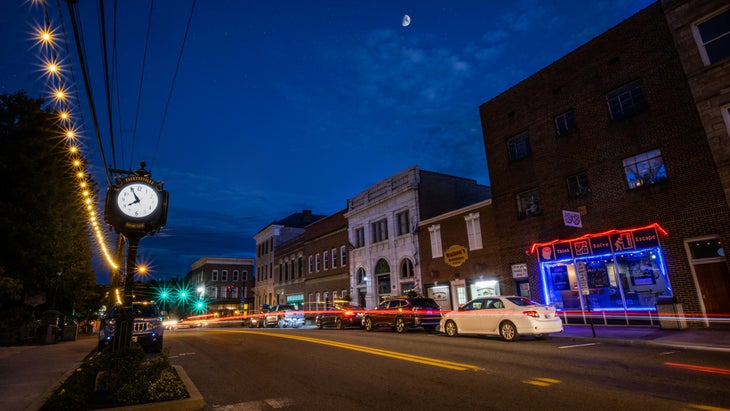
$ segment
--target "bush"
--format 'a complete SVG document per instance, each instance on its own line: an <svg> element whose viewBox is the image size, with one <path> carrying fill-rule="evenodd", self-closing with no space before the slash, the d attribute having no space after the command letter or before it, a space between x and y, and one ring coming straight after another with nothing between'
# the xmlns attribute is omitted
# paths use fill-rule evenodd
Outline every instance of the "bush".
<svg viewBox="0 0 730 411"><path fill-rule="evenodd" d="M181 399L189 397L184 385L169 361L167 348L160 355L147 361L143 349L137 344L133 344L128 348L115 352L108 348L90 357L55 391L41 408L42 411L83 410L97 409L161 401Z"/></svg>

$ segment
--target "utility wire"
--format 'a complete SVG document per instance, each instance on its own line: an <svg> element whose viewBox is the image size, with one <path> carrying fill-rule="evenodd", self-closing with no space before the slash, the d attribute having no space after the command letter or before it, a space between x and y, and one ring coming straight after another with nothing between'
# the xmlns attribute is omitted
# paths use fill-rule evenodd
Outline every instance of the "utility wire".
<svg viewBox="0 0 730 411"><path fill-rule="evenodd" d="M80 31L79 25L77 21L75 9L77 2L67 1L68 7L76 45L81 70L85 88L89 102L90 110L103 165L105 176L107 180L107 184L111 187L112 183L107 164L98 124L98 120L90 84L89 77L79 31Z"/></svg>
<svg viewBox="0 0 730 411"><path fill-rule="evenodd" d="M134 124L132 138L132 143L130 157L130 161L133 156L134 152L134 147L136 139L136 134L141 103L142 88L143 86L147 55L149 50L149 45L152 21L152 17L154 5L154 0L152 0L148 18L148 26L147 30L145 47L142 66L142 70L138 92L138 97Z"/></svg>
<svg viewBox="0 0 730 411"><path fill-rule="evenodd" d="M113 167L116 168L116 159L113 127L111 91L108 51L106 36L106 29L104 7L104 0L99 1L99 9L102 44L103 58L104 64L105 86L107 109L109 132L109 137L111 146L111 158Z"/></svg>
<svg viewBox="0 0 730 411"><path fill-rule="evenodd" d="M113 19L114 23L113 28L113 39L112 64L113 68L112 81L114 85L114 90L116 98L116 105L118 120L117 122L118 126L118 130L120 150L119 149L121 157L120 161L123 166L125 164L124 153L125 153L124 146L124 135L122 125L121 104L119 86L120 81L119 78L118 49L117 34L118 33L117 26L117 19L118 15L117 10L118 1L114 0Z"/></svg>
<svg viewBox="0 0 730 411"><path fill-rule="evenodd" d="M162 133L167 114L174 89L175 84L180 65L182 58L185 45L188 35L195 7L196 1L198 0L193 0L192 6L190 12L186 27L185 33L178 58L172 83L168 97L162 121L155 145L155 149L154 149L151 163L154 163L161 138Z"/></svg>

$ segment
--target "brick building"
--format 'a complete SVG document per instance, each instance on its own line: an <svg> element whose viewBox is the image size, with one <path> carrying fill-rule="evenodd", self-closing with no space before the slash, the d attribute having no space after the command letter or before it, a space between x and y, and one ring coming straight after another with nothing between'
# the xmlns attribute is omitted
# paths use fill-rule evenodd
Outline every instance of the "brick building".
<svg viewBox="0 0 730 411"><path fill-rule="evenodd" d="M202 301L205 305L206 313L222 316L236 315L242 311L245 305L253 304L254 274L254 259L211 257L202 257L191 265L191 271L185 276L185 283L189 284L194 295L190 301L192 305L197 301Z"/></svg>
<svg viewBox="0 0 730 411"><path fill-rule="evenodd" d="M686 32L694 26L679 19L692 4L721 5L718 1L673 1L669 6L655 3L479 107L490 176L502 273L508 276L526 266L533 298L559 307L564 313L589 311L605 323L656 324L656 305L661 297L674 297L697 319L692 325L708 325L713 314L730 310L730 277L722 245L730 240L730 212L721 174L728 164L717 151L727 150L727 128L709 133L697 108L709 100L715 105L728 98L728 92L698 93L701 72L714 72L712 65L699 68L683 50L679 52L675 42L689 48ZM727 58L716 63L727 74ZM710 13L711 6L703 7L698 12ZM724 146L711 140L724 139ZM582 315L571 320L585 321Z"/></svg>
<svg viewBox="0 0 730 411"><path fill-rule="evenodd" d="M420 249L420 264L424 283L433 284L428 288L429 296L435 299L444 310L455 309L469 300L484 295L495 295L514 294L516 288L520 294L530 298L529 285L526 275L515 280L501 275L502 265L500 264L493 208L491 198L483 201L418 222L418 234Z"/></svg>

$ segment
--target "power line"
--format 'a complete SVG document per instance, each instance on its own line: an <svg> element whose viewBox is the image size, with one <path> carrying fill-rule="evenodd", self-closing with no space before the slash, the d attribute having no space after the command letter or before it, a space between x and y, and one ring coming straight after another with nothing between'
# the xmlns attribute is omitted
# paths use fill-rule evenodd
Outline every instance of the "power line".
<svg viewBox="0 0 730 411"><path fill-rule="evenodd" d="M146 36L145 48L144 53L142 66L142 70L138 92L137 104L134 124L132 138L132 144L130 156L130 162L134 152L134 147L136 139L136 134L141 103L142 88L143 86L147 55L148 54L150 37L152 20L152 14L154 6L154 0L152 0L149 13L148 20L148 26Z"/></svg>
<svg viewBox="0 0 730 411"><path fill-rule="evenodd" d="M162 133L167 114L174 89L175 84L181 61L185 45L188 35L195 7L196 1L197 0L193 0L192 6L190 12L186 27L185 33L178 58L173 79L167 101L164 112L163 118L155 145L155 149L154 149L151 163L155 163L154 162L161 138Z"/></svg>

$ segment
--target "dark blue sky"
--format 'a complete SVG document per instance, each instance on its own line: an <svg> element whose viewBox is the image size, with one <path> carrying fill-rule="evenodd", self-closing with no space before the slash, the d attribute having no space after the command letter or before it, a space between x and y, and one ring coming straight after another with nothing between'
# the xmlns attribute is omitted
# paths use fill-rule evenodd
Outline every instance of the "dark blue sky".
<svg viewBox="0 0 730 411"><path fill-rule="evenodd" d="M153 277L183 277L194 261L203 256L254 258L254 234L271 222L306 208L325 215L346 208L346 200L379 181L416 164L427 170L476 179L481 184L490 184L477 107L653 2L648 0L520 0L300 1L198 0L194 9L184 49L179 57L193 0L156 0L150 16L151 0L119 1L114 19L114 1L104 2L109 59L117 50L110 89L111 110L107 105L98 1L80 0L77 7L83 33L83 42L107 165L134 170L145 159L154 179L163 181L171 196L167 227L159 234L140 241L139 259L149 264ZM49 89L39 70L39 57L31 30L43 21L41 7L23 0L0 2L0 93L26 92L33 97L46 96ZM78 89L78 114L90 167L105 194L106 179L80 71L66 1L50 1L46 10L60 37L64 27L70 52L60 51L68 69L65 78ZM96 277L108 283L109 270L102 268ZM406 13L412 19L408 27L401 24ZM111 154L110 134L114 135L115 156Z"/></svg>

